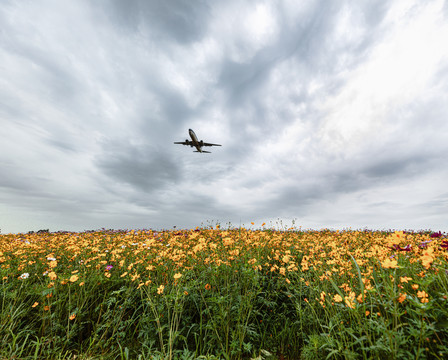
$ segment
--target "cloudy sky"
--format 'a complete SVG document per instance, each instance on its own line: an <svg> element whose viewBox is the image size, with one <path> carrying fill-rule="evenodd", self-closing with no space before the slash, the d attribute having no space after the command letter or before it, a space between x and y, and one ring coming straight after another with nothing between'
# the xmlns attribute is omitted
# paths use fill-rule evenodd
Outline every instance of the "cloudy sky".
<svg viewBox="0 0 448 360"><path fill-rule="evenodd" d="M54 0L22 1L0 1L0 228L3 234L42 229L79 231L103 228L192 228L216 223L260 227L264 221L267 225L312 228L428 229L448 231L448 37L448 1L436 0L239 1L141 0L124 1ZM202 140L223 145L211 148L212 154L194 153L192 148L172 143L185 140L191 127Z"/></svg>

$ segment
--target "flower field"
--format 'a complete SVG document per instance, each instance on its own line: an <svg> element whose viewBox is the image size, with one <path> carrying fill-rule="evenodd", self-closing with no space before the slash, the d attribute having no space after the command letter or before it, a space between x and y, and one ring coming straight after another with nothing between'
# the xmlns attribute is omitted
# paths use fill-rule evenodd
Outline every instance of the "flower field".
<svg viewBox="0 0 448 360"><path fill-rule="evenodd" d="M13 359L338 359L448 359L448 237L440 232L344 231L322 231L223 229L217 228L158 232L153 230L68 232L0 235L0 264L2 284L0 295L0 358Z"/></svg>

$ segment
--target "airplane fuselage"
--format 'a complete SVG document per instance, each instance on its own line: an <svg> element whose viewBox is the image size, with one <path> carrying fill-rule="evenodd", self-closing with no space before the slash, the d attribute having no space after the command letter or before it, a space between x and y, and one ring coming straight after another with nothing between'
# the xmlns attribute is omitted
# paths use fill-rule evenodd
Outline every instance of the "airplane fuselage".
<svg viewBox="0 0 448 360"><path fill-rule="evenodd" d="M198 140L196 135L192 129L189 129L189 134L192 140L193 144L197 150L197 151L202 152L202 146Z"/></svg>

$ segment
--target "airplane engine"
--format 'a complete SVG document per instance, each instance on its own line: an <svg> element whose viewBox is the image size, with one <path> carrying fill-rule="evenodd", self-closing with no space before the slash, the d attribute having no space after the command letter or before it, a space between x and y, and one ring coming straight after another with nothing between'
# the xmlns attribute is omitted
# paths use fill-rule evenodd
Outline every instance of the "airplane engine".
<svg viewBox="0 0 448 360"><path fill-rule="evenodd" d="M202 148L203 144L203 140L202 139L199 143L199 144Z"/></svg>

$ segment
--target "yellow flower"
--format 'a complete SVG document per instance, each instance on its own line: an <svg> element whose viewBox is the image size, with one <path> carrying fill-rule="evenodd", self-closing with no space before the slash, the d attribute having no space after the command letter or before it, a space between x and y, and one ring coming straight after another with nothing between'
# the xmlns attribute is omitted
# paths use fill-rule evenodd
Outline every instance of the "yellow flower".
<svg viewBox="0 0 448 360"><path fill-rule="evenodd" d="M37 306L38 306L38 304L40 303L36 302L32 305L33 308Z"/></svg>
<svg viewBox="0 0 448 360"><path fill-rule="evenodd" d="M354 309L355 307L354 302L351 298L347 298L346 296L345 301L346 305L351 308Z"/></svg>
<svg viewBox="0 0 448 360"><path fill-rule="evenodd" d="M177 273L174 275L174 279L176 279L176 280L182 277L182 274L181 273Z"/></svg>
<svg viewBox="0 0 448 360"><path fill-rule="evenodd" d="M337 295L334 295L333 300L336 302L342 302L343 299L342 298L339 294L335 294Z"/></svg>
<svg viewBox="0 0 448 360"><path fill-rule="evenodd" d="M360 293L357 298L358 303L362 303L363 301L363 295L364 294Z"/></svg>
<svg viewBox="0 0 448 360"><path fill-rule="evenodd" d="M413 280L412 278L408 277L404 276L406 277L400 277L400 282L404 283L408 283L408 281Z"/></svg>
<svg viewBox="0 0 448 360"><path fill-rule="evenodd" d="M421 298L421 302L423 303L427 303L429 301L428 298L428 294L424 291L418 291L417 293L417 297Z"/></svg>
<svg viewBox="0 0 448 360"><path fill-rule="evenodd" d="M78 275L72 275L70 278L70 282L75 282L79 279Z"/></svg>
<svg viewBox="0 0 448 360"><path fill-rule="evenodd" d="M158 294L162 294L164 290L164 285L160 285L157 290L157 292Z"/></svg>
<svg viewBox="0 0 448 360"><path fill-rule="evenodd" d="M419 288L419 285L417 284L413 284L412 287L415 291L416 290Z"/></svg>
<svg viewBox="0 0 448 360"><path fill-rule="evenodd" d="M49 267L51 268L55 268L57 265L57 261L55 260L53 260L49 262Z"/></svg>
<svg viewBox="0 0 448 360"><path fill-rule="evenodd" d="M108 278L112 277L111 276L111 273L107 272L105 272L104 275Z"/></svg>
<svg viewBox="0 0 448 360"><path fill-rule="evenodd" d="M78 284L80 285L78 286L82 286L86 283L82 282Z"/></svg>
<svg viewBox="0 0 448 360"><path fill-rule="evenodd" d="M48 275L49 279L53 281L57 279L57 275L56 273L52 271L52 273L51 271Z"/></svg>
<svg viewBox="0 0 448 360"><path fill-rule="evenodd" d="M423 266L427 269L429 269L430 266L434 260L434 256L433 254L434 250L433 248L429 248L420 258L421 261Z"/></svg>
<svg viewBox="0 0 448 360"><path fill-rule="evenodd" d="M397 260L389 258L382 262L383 269L384 268L389 268L394 269L399 267L397 261Z"/></svg>

